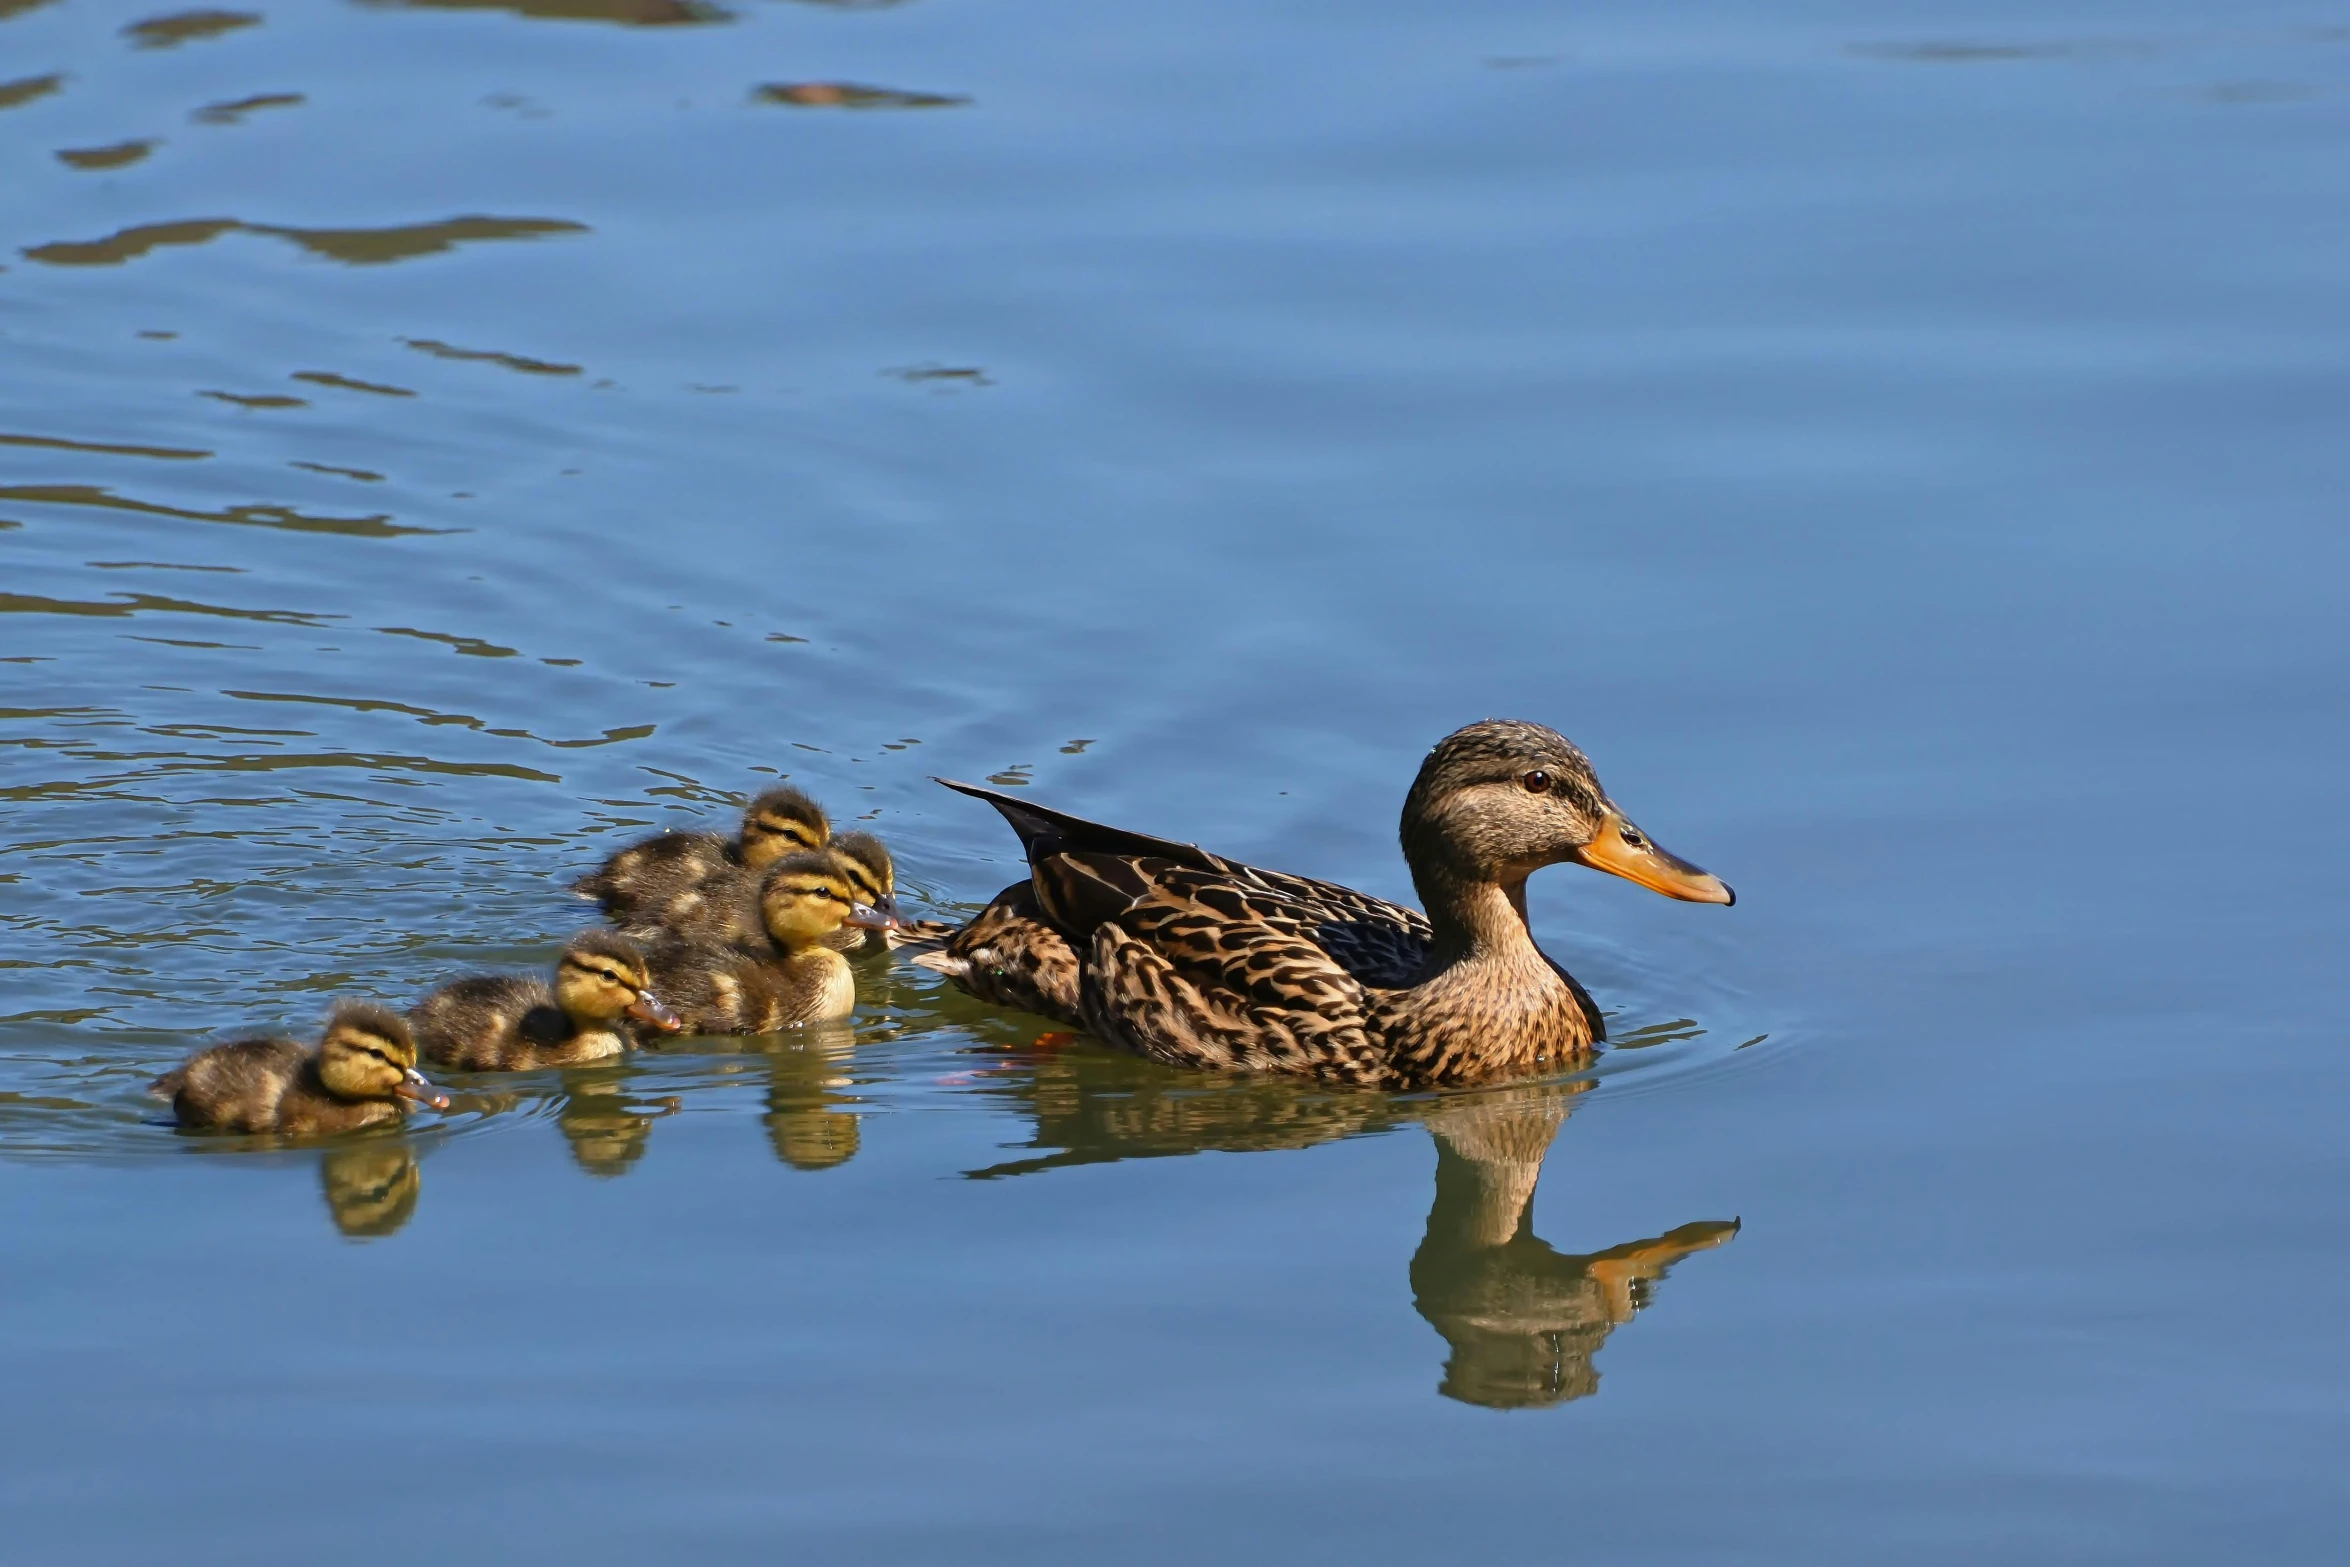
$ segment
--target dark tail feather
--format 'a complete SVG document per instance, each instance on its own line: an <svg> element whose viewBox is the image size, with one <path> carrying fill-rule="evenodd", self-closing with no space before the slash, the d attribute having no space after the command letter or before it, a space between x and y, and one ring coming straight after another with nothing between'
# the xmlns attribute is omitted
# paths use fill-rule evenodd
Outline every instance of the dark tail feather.
<svg viewBox="0 0 2350 1567"><path fill-rule="evenodd" d="M941 777L933 779L945 787L992 804L1020 837L1032 866L1043 856L1066 851L1162 858L1199 869L1222 869L1225 863L1197 846L1154 837L1095 823L991 790Z"/></svg>

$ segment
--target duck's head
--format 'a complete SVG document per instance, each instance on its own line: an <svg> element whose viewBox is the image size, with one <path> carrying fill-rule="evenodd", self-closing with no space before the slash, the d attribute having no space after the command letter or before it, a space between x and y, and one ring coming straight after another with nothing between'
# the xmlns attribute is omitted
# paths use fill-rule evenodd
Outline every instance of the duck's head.
<svg viewBox="0 0 2350 1567"><path fill-rule="evenodd" d="M610 930L588 929L571 938L557 962L554 987L557 1003L567 1016L578 1022L606 1024L625 1018L663 1032L675 1032L683 1025L652 992L650 974L644 955L635 942Z"/></svg>
<svg viewBox="0 0 2350 1567"><path fill-rule="evenodd" d="M844 835L834 840L831 846L846 862L846 868L856 886L861 902L888 915L895 916L894 889L894 864L887 848L876 835L861 831Z"/></svg>
<svg viewBox="0 0 2350 1567"><path fill-rule="evenodd" d="M1675 899L1729 905L1735 894L1722 880L1675 856L1646 836L1608 797L1583 753L1562 735L1541 725L1511 720L1486 720L1455 731L1429 752L1407 797L1400 827L1404 852L1417 877L1432 874L1454 884L1481 882L1512 884L1545 865L1571 861L1618 876Z"/></svg>
<svg viewBox="0 0 2350 1567"><path fill-rule="evenodd" d="M746 806L741 831L741 851L746 865L761 870L787 854L823 849L830 840L829 822L821 808L803 792L789 787L778 787L761 792Z"/></svg>
<svg viewBox="0 0 2350 1567"><path fill-rule="evenodd" d="M318 1056L318 1078L335 1097L352 1101L405 1099L441 1110L450 1103L416 1069L417 1050L405 1021L398 1013L378 1005L352 1002L338 1005L329 1018Z"/></svg>
<svg viewBox="0 0 2350 1567"><path fill-rule="evenodd" d="M775 942L785 950L799 950L819 942L845 923L870 928L887 928L891 918L862 899L852 859L834 849L793 854L780 859L769 869L760 889L760 907L763 924Z"/></svg>

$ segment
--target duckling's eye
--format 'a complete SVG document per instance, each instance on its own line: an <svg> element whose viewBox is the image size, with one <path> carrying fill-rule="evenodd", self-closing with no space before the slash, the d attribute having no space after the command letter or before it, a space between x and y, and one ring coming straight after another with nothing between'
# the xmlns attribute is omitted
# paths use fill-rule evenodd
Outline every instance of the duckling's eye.
<svg viewBox="0 0 2350 1567"><path fill-rule="evenodd" d="M1520 782L1530 793L1541 794L1546 793L1551 789L1553 780L1547 771L1536 769L1523 774Z"/></svg>

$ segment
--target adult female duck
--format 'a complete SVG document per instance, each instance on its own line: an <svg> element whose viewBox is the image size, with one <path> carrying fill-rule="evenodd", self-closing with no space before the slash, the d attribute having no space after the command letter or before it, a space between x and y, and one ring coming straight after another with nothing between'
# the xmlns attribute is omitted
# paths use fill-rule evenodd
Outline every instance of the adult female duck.
<svg viewBox="0 0 2350 1567"><path fill-rule="evenodd" d="M938 780L994 804L1021 837L1033 876L1005 891L925 962L979 998L1045 1014L1167 1064L1216 1069L1286 1071L1387 1088L1431 1088L1572 1066L1605 1036L1599 1012L1583 989L1535 945L1526 921L1524 882L1539 867L1572 860L1681 900L1730 905L1731 888L1648 840L1606 796L1583 753L1554 730L1526 722L1489 719L1448 735L1427 756L1402 808L1401 846L1427 915L1332 884L1250 867L1191 846L1090 823L973 786Z"/></svg>

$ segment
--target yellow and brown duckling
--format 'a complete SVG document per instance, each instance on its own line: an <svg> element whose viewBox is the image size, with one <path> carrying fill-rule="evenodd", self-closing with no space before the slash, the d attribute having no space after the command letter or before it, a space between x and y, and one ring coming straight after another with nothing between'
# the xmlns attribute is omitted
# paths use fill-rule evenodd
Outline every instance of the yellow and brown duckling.
<svg viewBox="0 0 2350 1567"><path fill-rule="evenodd" d="M766 871L737 866L719 869L691 890L617 922L623 932L650 946L680 942L732 946L758 958L768 957L773 949L761 908ZM892 917L888 930L848 924L835 929L822 943L834 950L854 955L884 950L898 938L894 912L894 865L886 847L872 833L856 832L833 839L828 848L837 858L836 870L850 880L858 903ZM942 939L952 927L939 927L935 935Z"/></svg>
<svg viewBox="0 0 2350 1567"><path fill-rule="evenodd" d="M205 1049L149 1085L150 1094L170 1101L181 1127L306 1136L340 1133L400 1120L414 1103L445 1109L448 1103L416 1069L417 1051L406 1022L391 1009L363 1002L337 1005L315 1051L287 1038L254 1038Z"/></svg>
<svg viewBox="0 0 2350 1567"><path fill-rule="evenodd" d="M859 903L894 916L894 862L883 842L871 832L858 831L837 836L830 844L853 883ZM844 924L824 940L826 945L844 953L859 953L885 949L890 931L884 928Z"/></svg>
<svg viewBox="0 0 2350 1567"><path fill-rule="evenodd" d="M796 1025L845 1017L853 1010L856 998L853 974L846 960L826 940L843 927L887 926L891 916L865 902L848 856L828 850L788 855L770 867L761 883L756 904L765 951L756 953L726 942L687 937L656 944L648 954L654 983L688 1032L708 1034L765 1033Z"/></svg>
<svg viewBox="0 0 2350 1567"><path fill-rule="evenodd" d="M675 1032L679 1023L654 992L643 952L635 942L615 932L591 928L572 937L555 964L552 984L533 975L478 975L457 979L428 994L411 1009L408 1020L424 1057L441 1067L472 1071L507 1071L582 1064L617 1057L633 1044L636 1031Z"/></svg>
<svg viewBox="0 0 2350 1567"><path fill-rule="evenodd" d="M695 916L706 900L705 884L734 872L755 876L785 854L822 849L830 842L830 823L815 802L796 788L778 787L758 794L745 809L739 834L731 840L714 833L675 831L660 833L615 852L601 867L571 884L574 893L598 903L608 917L625 927L672 928Z"/></svg>
<svg viewBox="0 0 2350 1567"><path fill-rule="evenodd" d="M1258 869L1188 845L1091 823L989 790L939 780L994 805L1021 838L1033 875L1005 891L938 952L918 958L973 994L1082 1026L1112 1044L1170 1064L1227 1070L1285 1071L1386 1088L1426 1088L1557 1069L1586 1057L1605 1030L1585 990L1533 942L1523 892L1532 871L1561 862L1585 864L1680 900L1729 905L1731 888L1650 841L1605 794L1584 754L1556 731L1531 723L1489 719L1450 734L1426 756L1401 812L1401 845L1426 915L1334 884Z"/></svg>
<svg viewBox="0 0 2350 1567"><path fill-rule="evenodd" d="M905 918L898 910L895 894L894 863L888 849L875 834L860 831L839 836L830 845L846 859L862 901L890 917L887 927L843 926L826 944L853 955L913 944L934 947L953 935L957 927L941 921Z"/></svg>

